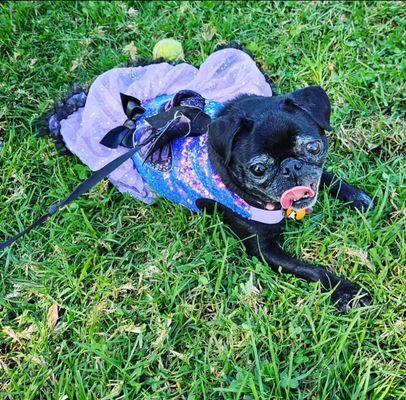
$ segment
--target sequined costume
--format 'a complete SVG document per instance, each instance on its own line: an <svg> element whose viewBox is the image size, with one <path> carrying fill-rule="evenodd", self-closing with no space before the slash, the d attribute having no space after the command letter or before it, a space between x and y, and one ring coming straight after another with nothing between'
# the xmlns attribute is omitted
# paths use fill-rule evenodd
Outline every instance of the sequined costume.
<svg viewBox="0 0 406 400"><path fill-rule="evenodd" d="M144 163L144 155L146 151L139 151L133 158L135 168L155 193L175 203L180 204L195 212L199 211L195 201L202 198L215 200L241 216L249 219L256 218L252 214L253 208L237 195L229 190L227 188L220 177L213 168L208 156L207 133L196 137L188 137L175 140L172 145L172 159L167 169L162 167L162 163L166 163L166 155L162 156L161 164L156 164L148 161ZM170 96L160 96L144 105L146 112L139 120L140 127L136 129L136 143L140 142L147 134L149 127L145 120L148 116L156 114L162 107L166 103L170 100ZM222 103L206 100L205 112L213 118L221 108Z"/></svg>
<svg viewBox="0 0 406 400"><path fill-rule="evenodd" d="M272 90L253 60L244 52L234 49L225 49L213 53L201 66L199 70L187 64L181 64L174 66L164 63L132 68L118 68L108 71L97 78L90 89L85 105L60 123L60 132L68 148L95 171L127 150L121 147L110 149L100 144L107 131L122 123L124 118L120 103L120 93L125 93L140 99L146 112L137 120L137 128L135 134L135 142L139 142L149 129L144 119L155 114L165 106L175 93L185 89L194 90L206 99L205 112L213 118L224 102L244 93L272 96ZM196 137L189 137L175 140L172 147L173 159L169 169L157 167L150 162L144 162L145 151L138 152L133 158L132 163L128 161L110 175L109 179L123 192L128 192L134 197L149 204L155 201L157 197L164 197L197 213L196 200L202 198L212 199L224 205L243 217L270 223L277 223L283 218L282 213L272 212L251 207L242 199L234 193L228 190L212 166L208 156L207 133Z"/></svg>

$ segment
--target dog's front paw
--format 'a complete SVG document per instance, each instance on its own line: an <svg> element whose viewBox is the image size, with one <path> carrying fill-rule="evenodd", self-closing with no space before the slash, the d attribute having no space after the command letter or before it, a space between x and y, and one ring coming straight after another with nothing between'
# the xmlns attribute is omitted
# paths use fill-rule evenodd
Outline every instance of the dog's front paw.
<svg viewBox="0 0 406 400"><path fill-rule="evenodd" d="M360 190L352 196L351 197L351 205L355 208L363 212L370 210L373 210L375 206L371 198L366 194Z"/></svg>
<svg viewBox="0 0 406 400"><path fill-rule="evenodd" d="M332 299L335 304L341 313L345 314L348 313L351 308L364 307L368 306L372 303L372 298L369 293L357 285L347 282L340 284L332 294Z"/></svg>

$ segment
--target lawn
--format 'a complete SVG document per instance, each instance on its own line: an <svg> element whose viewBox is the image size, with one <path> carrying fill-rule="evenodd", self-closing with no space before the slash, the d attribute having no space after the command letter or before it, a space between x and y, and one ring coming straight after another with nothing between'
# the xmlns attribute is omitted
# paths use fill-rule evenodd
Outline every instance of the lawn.
<svg viewBox="0 0 406 400"><path fill-rule="evenodd" d="M332 100L333 111L328 168L346 180L361 187L374 198L376 209L363 215L322 193L312 217L300 222L287 222L286 248L306 260L319 263L361 285L373 295L373 306L341 316L318 286L273 271L260 260L247 258L241 244L222 223L219 216L196 215L163 201L149 208L103 183L43 226L0 255L0 398L9 399L354 399L406 399L405 298L405 116L405 5L400 2L341 3L249 2L153 2L144 3L108 2L4 2L0 7L0 241L34 221L48 206L69 193L90 171L75 158L58 157L50 140L37 140L33 121L51 107L54 100L68 92L73 83L91 83L100 73L134 59L150 59L155 42L167 36L183 41L186 61L198 66L219 44L237 40L245 45L283 93L311 84L323 85Z"/></svg>

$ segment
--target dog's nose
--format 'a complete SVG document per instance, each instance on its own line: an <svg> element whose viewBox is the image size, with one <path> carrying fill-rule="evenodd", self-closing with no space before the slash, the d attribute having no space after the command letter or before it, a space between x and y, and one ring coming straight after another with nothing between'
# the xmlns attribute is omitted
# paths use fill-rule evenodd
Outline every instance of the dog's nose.
<svg viewBox="0 0 406 400"><path fill-rule="evenodd" d="M296 176L298 171L300 171L303 165L301 161L300 161L296 159L291 158L284 160L282 163L282 172L285 177Z"/></svg>

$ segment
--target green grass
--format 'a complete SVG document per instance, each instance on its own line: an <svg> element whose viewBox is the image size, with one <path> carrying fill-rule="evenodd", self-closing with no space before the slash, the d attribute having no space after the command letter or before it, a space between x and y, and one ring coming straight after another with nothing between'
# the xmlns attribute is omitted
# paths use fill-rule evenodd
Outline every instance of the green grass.
<svg viewBox="0 0 406 400"><path fill-rule="evenodd" d="M332 98L334 131L329 136L332 144L328 162L329 169L373 195L377 208L364 216L322 193L313 216L302 223L287 222L287 249L306 260L319 263L362 285L373 295L374 305L368 310L355 310L340 316L318 286L274 272L260 260L247 258L241 245L217 217L197 216L164 201L149 208L103 184L0 256L0 398L11 399L395 399L405 398L405 227L404 222L405 80L405 6L400 2L353 3L165 2L135 3L9 2L0 4L0 140L5 142L0 154L0 241L35 220L43 209L70 192L89 172L76 158L58 158L50 141L36 139L32 121L50 107L54 99L64 94L73 82L90 83L101 72L130 60L123 48L133 41L140 57L150 58L155 41L168 36L182 41L187 61L199 65L219 43L237 40L247 45L283 93L310 84L322 84ZM55 303L60 308L56 327L49 326L48 310Z"/></svg>

